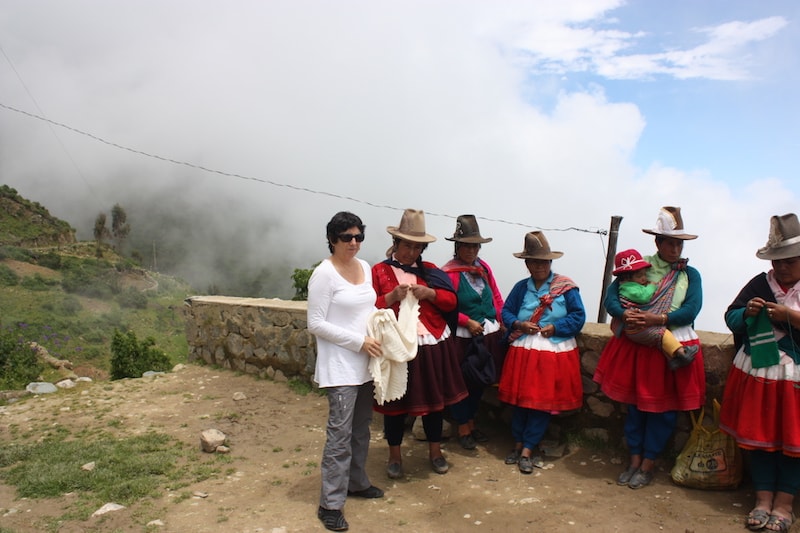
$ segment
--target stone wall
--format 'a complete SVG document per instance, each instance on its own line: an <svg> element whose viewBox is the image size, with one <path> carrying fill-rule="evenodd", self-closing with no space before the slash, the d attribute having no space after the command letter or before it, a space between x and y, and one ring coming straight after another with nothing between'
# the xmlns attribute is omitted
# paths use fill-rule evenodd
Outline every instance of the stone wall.
<svg viewBox="0 0 800 533"><path fill-rule="evenodd" d="M189 361L202 362L242 372L271 377L282 374L289 378L295 377L310 382L313 376L316 353L315 341L306 328L306 302L265 299L205 296L186 299L186 331L189 348ZM609 326L605 324L587 323L577 340L581 353L585 402L582 411L569 417L570 424L585 428L604 428L612 438L621 435L621 426L624 415L624 406L611 401L601 393L591 378L602 350L610 335ZM725 380L733 355L732 335L698 331L703 347L708 388L708 405L715 398L721 399ZM489 389L484 396L486 403L500 408L493 390ZM680 423L686 428L687 420L683 419Z"/></svg>

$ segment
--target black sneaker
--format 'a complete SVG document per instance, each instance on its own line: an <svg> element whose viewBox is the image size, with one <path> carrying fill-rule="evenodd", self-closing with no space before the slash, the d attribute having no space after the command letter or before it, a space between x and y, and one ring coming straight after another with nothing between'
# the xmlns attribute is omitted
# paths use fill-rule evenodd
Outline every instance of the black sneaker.
<svg viewBox="0 0 800 533"><path fill-rule="evenodd" d="M377 487L372 485L367 488L359 491L348 491L348 495L367 499L371 499L382 498L384 495L384 491Z"/></svg>
<svg viewBox="0 0 800 533"><path fill-rule="evenodd" d="M333 531L348 531L349 526L345 519L341 510L330 510L319 506L317 515L321 522L322 522L326 529Z"/></svg>

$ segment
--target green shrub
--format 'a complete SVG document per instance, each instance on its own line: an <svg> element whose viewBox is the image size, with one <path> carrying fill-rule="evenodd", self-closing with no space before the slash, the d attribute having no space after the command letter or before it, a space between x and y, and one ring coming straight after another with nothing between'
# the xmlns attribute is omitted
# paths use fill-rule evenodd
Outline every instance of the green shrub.
<svg viewBox="0 0 800 533"><path fill-rule="evenodd" d="M23 262L32 262L33 255L29 250L13 246L0 246L0 259L11 259Z"/></svg>
<svg viewBox="0 0 800 533"><path fill-rule="evenodd" d="M155 341L153 337L148 337L139 343L134 332L130 331L126 334L121 333L116 329L111 344L111 380L135 377L141 377L144 372L151 371L167 371L172 366L165 352L155 347Z"/></svg>
<svg viewBox="0 0 800 533"><path fill-rule="evenodd" d="M112 288L102 278L98 278L95 273L84 269L71 269L63 272L65 273L61 282L63 289L67 292L102 299L111 299Z"/></svg>
<svg viewBox="0 0 800 533"><path fill-rule="evenodd" d="M23 389L28 383L36 380L44 368L42 364L38 359L36 353L30 346L28 342L21 337L16 330L0 330L0 389L7 390Z"/></svg>
<svg viewBox="0 0 800 533"><path fill-rule="evenodd" d="M47 279L43 277L38 273L36 273L32 276L27 276L22 280L21 285L23 288L34 291L47 291L52 287L59 284L58 280Z"/></svg>
<svg viewBox="0 0 800 533"><path fill-rule="evenodd" d="M54 270L60 269L62 265L61 256L60 254L53 252L49 252L38 258L37 263L42 266Z"/></svg>
<svg viewBox="0 0 800 533"><path fill-rule="evenodd" d="M71 295L65 295L61 300L49 300L41 304L42 309L58 315L58 318L54 318L54 320L65 317L75 317L83 308L79 300L75 297Z"/></svg>
<svg viewBox="0 0 800 533"><path fill-rule="evenodd" d="M295 289L295 294L292 300L298 300L303 301L308 299L308 285L313 269L311 269L295 269L292 275L293 285Z"/></svg>
<svg viewBox="0 0 800 533"><path fill-rule="evenodd" d="M16 286L19 282L19 277L11 268L4 264L0 264L0 285L5 286Z"/></svg>
<svg viewBox="0 0 800 533"><path fill-rule="evenodd" d="M58 304L55 310L66 316L75 316L82 310L82 306L79 300L75 297L71 295L66 295Z"/></svg>
<svg viewBox="0 0 800 533"><path fill-rule="evenodd" d="M142 309L146 309L148 301L146 296L144 293L133 288L128 288L116 295L116 299L122 308Z"/></svg>

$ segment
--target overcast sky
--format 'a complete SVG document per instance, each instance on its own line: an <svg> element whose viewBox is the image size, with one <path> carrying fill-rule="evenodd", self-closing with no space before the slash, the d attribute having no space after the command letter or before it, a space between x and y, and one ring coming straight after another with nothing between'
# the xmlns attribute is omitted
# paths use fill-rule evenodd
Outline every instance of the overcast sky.
<svg viewBox="0 0 800 533"><path fill-rule="evenodd" d="M798 211L800 156L800 3L793 0L646 0L430 1L291 1L3 0L0 15L0 180L77 227L79 238L90 239L94 215L116 203L182 204L203 213L241 240L242 259L264 265L277 258L304 269L325 255L324 226L337 210L353 210L368 226L361 256L372 263L381 259L391 240L384 228L398 224L403 207L425 209L429 233L438 237L424 258L442 265L451 255L455 216L467 212L478 216L483 235L495 238L480 254L494 267L504 293L528 272L512 253L521 251L525 232L543 228L553 248L566 253L553 267L579 283L590 321L597 317L606 247L611 216L622 216L618 247L654 252L653 240L640 229L653 227L661 205L680 205L687 230L701 237L686 244L685 254L703 276L705 304L696 324L699 330L726 331L722 313L746 280L770 266L753 255L766 241L770 216Z"/></svg>

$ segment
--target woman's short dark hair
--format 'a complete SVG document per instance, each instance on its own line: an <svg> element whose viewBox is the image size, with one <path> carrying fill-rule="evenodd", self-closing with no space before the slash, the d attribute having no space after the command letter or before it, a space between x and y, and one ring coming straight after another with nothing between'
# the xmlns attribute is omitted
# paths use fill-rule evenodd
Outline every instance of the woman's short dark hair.
<svg viewBox="0 0 800 533"><path fill-rule="evenodd" d="M334 251L333 245L338 238L338 235L353 227L357 227L362 234L365 230L365 226L360 218L356 215L350 212L342 211L335 214L328 223L326 227L327 242L330 253Z"/></svg>

